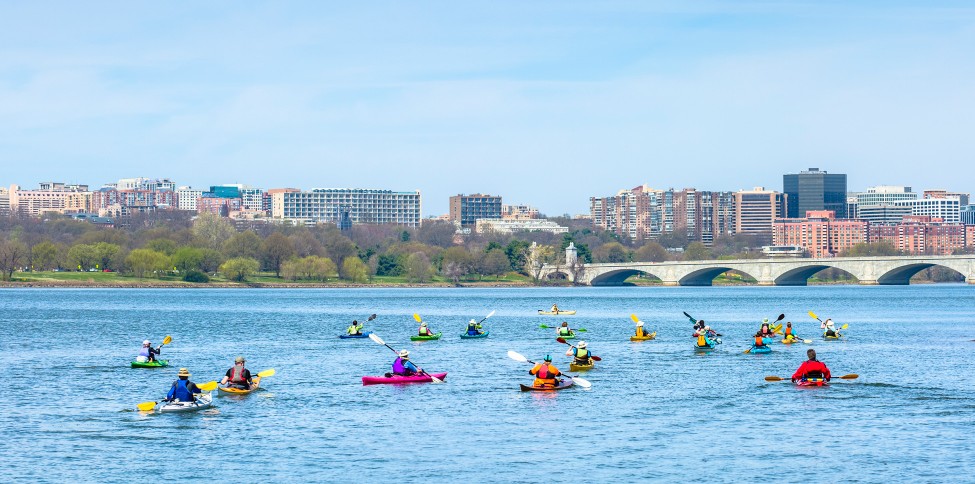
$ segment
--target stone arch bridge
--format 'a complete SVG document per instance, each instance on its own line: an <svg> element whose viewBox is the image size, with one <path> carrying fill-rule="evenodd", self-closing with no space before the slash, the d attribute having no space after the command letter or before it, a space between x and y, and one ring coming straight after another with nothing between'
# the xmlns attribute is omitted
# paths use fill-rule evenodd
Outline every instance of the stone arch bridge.
<svg viewBox="0 0 975 484"><path fill-rule="evenodd" d="M805 286L809 277L822 270L830 268L840 269L856 277L863 285L908 285L911 277L922 270L936 266L946 267L961 273L969 284L975 284L975 255L960 255L955 256L902 256L813 258L791 258L735 260L679 261L658 263L642 262L620 263L602 263L579 265L554 265L543 265L540 269L540 278L564 278L575 283L596 286L622 285L628 277L641 273L655 276L669 286L710 286L715 277L732 269L755 278L759 285ZM567 250L567 261L575 261L574 246Z"/></svg>

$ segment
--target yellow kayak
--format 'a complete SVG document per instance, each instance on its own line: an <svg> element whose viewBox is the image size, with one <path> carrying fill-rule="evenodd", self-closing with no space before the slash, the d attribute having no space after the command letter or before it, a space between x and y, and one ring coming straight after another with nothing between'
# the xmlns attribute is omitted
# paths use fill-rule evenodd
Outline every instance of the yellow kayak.
<svg viewBox="0 0 975 484"><path fill-rule="evenodd" d="M219 390L226 393L239 395L248 394L254 391L259 388L261 377L257 376L252 378L252 384L250 389L241 389L233 387L218 387Z"/></svg>
<svg viewBox="0 0 975 484"><path fill-rule="evenodd" d="M630 341L642 341L651 340L655 339L655 337L657 333L655 332L651 332L653 333L646 334L642 337L634 335L630 337Z"/></svg>
<svg viewBox="0 0 975 484"><path fill-rule="evenodd" d="M594 366L594 361L590 360L589 364L585 365L579 364L573 363L575 362L570 363L569 368L570 366L570 371L580 371L591 370Z"/></svg>
<svg viewBox="0 0 975 484"><path fill-rule="evenodd" d="M538 310L538 315L573 315L577 314L575 310L564 310L566 311L561 310L553 312L551 311Z"/></svg>

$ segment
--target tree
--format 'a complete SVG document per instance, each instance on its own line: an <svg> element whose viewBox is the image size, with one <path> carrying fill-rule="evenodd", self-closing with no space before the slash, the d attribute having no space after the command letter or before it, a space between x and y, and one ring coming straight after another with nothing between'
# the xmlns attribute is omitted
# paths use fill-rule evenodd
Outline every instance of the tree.
<svg viewBox="0 0 975 484"><path fill-rule="evenodd" d="M666 249L660 244L654 241L649 241L635 251L634 250L633 257L635 261L644 262L663 262L669 260L669 255Z"/></svg>
<svg viewBox="0 0 975 484"><path fill-rule="evenodd" d="M289 236L297 256L302 258L309 256L325 256L325 251L324 246L309 231L305 230L296 234Z"/></svg>
<svg viewBox="0 0 975 484"><path fill-rule="evenodd" d="M67 254L68 260L73 266L77 266L78 270L87 271L93 268L97 264L98 256L97 251L93 245L85 244L76 244L69 249Z"/></svg>
<svg viewBox="0 0 975 484"><path fill-rule="evenodd" d="M441 272L444 276L450 278L456 285L460 278L472 272L473 266L473 261L469 252L462 247L455 246L446 249L442 254L441 267Z"/></svg>
<svg viewBox="0 0 975 484"><path fill-rule="evenodd" d="M688 244L688 238L686 233L676 232L669 232L661 235L657 240L661 245L667 248L685 248Z"/></svg>
<svg viewBox="0 0 975 484"><path fill-rule="evenodd" d="M252 258L240 257L230 259L220 265L219 270L226 277L231 280L239 282L244 282L249 277L257 273L259 266L258 261Z"/></svg>
<svg viewBox="0 0 975 484"><path fill-rule="evenodd" d="M342 271L345 279L349 280L354 283L360 283L365 282L368 276L368 268L362 260L355 256L352 256L345 259L342 264Z"/></svg>
<svg viewBox="0 0 975 484"><path fill-rule="evenodd" d="M688 244L684 252L684 260L707 260L711 258L709 249L701 242L693 242Z"/></svg>
<svg viewBox="0 0 975 484"><path fill-rule="evenodd" d="M210 213L203 213L195 220L192 229L194 238L201 246L212 249L219 249L223 243L233 236L236 232L234 226L226 219Z"/></svg>
<svg viewBox="0 0 975 484"><path fill-rule="evenodd" d="M254 232L249 230L244 232L236 233L224 242L222 246L224 255L228 258L247 257L256 259L261 256L262 246L262 242L259 236Z"/></svg>
<svg viewBox="0 0 975 484"><path fill-rule="evenodd" d="M436 220L432 221L425 221L418 230L416 238L420 242L445 248L454 245L453 240L457 229L453 222Z"/></svg>
<svg viewBox="0 0 975 484"><path fill-rule="evenodd" d="M262 256L267 268L274 271L277 277L280 277L281 267L282 262L294 256L294 247L290 239L278 232L274 232L264 240L262 247Z"/></svg>
<svg viewBox="0 0 975 484"><path fill-rule="evenodd" d="M516 240L512 240L504 249L506 256L508 257L510 266L515 270L522 271L526 264L525 255L531 244L526 241ZM528 272L523 272L524 274L528 275Z"/></svg>
<svg viewBox="0 0 975 484"><path fill-rule="evenodd" d="M480 262L480 270L481 274L491 276L496 276L496 280L511 270L510 262L503 250L499 248L488 251Z"/></svg>
<svg viewBox="0 0 975 484"><path fill-rule="evenodd" d="M317 256L309 256L300 259L296 258L286 261L281 264L281 269L282 277L289 280L307 279L325 281L329 277L337 275L337 269L335 264L328 258Z"/></svg>
<svg viewBox="0 0 975 484"><path fill-rule="evenodd" d="M551 262L555 260L555 252L553 247L544 245L533 245L525 250L524 256L525 262L525 272L537 283L540 279L543 265Z"/></svg>
<svg viewBox="0 0 975 484"><path fill-rule="evenodd" d="M144 248L157 251L169 256L173 255L177 248L177 244L172 240L164 238L157 238L152 240L151 240L145 244Z"/></svg>
<svg viewBox="0 0 975 484"><path fill-rule="evenodd" d="M57 261L58 248L55 244L46 240L36 244L33 248L33 270L48 270L53 269Z"/></svg>
<svg viewBox="0 0 975 484"><path fill-rule="evenodd" d="M110 269L115 270L122 264L118 264L117 258L121 252L122 248L118 245L106 242L100 242L94 245L94 249L97 259L96 266L100 269Z"/></svg>
<svg viewBox="0 0 975 484"><path fill-rule="evenodd" d="M407 256L388 254L381 254L377 256L376 276L399 276L403 274L405 270L405 264Z"/></svg>
<svg viewBox="0 0 975 484"><path fill-rule="evenodd" d="M201 261L200 268L203 271L211 274L217 272L220 266L224 261L222 253L216 249L205 248L201 251L203 257Z"/></svg>
<svg viewBox="0 0 975 484"><path fill-rule="evenodd" d="M432 266L429 259L425 253L421 252L415 252L407 257L406 264L406 276L408 281L413 282L428 282L431 278Z"/></svg>
<svg viewBox="0 0 975 484"><path fill-rule="evenodd" d="M597 262L612 263L620 263L628 261L630 259L628 252L624 246L618 242L609 242L595 249L593 256Z"/></svg>
<svg viewBox="0 0 975 484"><path fill-rule="evenodd" d="M136 277L142 278L148 273L160 274L166 272L170 266L170 258L163 253L150 249L135 249L130 252L125 260L126 264Z"/></svg>
<svg viewBox="0 0 975 484"><path fill-rule="evenodd" d="M13 272L19 268L25 262L27 254L27 249L25 245L17 241L0 240L0 270L3 280L11 280Z"/></svg>
<svg viewBox="0 0 975 484"><path fill-rule="evenodd" d="M204 255L204 249L193 247L179 247L172 255L172 263L175 268L182 273L185 273L194 270L198 271L202 270Z"/></svg>
<svg viewBox="0 0 975 484"><path fill-rule="evenodd" d="M901 253L891 242L881 241L882 242L856 244L842 253L841 256L846 257L858 257L881 256L886 256L901 255Z"/></svg>

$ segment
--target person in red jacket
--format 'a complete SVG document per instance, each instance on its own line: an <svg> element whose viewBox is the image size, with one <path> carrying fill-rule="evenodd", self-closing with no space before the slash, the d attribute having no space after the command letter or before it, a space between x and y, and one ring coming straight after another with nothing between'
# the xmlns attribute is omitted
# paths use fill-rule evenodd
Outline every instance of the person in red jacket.
<svg viewBox="0 0 975 484"><path fill-rule="evenodd" d="M830 371L826 365L816 359L816 351L810 348L807 352L808 360L801 365L792 376L791 379L794 382L801 380L806 380L812 378L821 378L830 381L831 377Z"/></svg>

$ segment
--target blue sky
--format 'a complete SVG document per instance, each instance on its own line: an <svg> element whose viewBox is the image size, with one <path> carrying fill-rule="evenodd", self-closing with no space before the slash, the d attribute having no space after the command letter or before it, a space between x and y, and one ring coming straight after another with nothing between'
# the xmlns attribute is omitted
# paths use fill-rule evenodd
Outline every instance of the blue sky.
<svg viewBox="0 0 975 484"><path fill-rule="evenodd" d="M727 1L377 2L0 2L0 184L31 186L46 179L99 185L124 176L170 177L181 184L245 183L263 187L364 187L423 191L425 216L445 213L450 194L479 192L503 195L506 202L534 204L547 214L588 212L588 198L645 183L655 187L731 190L763 185L781 190L781 174L813 167L848 174L851 190L884 183L975 192L972 133L975 122L975 11L970 2Z"/></svg>

